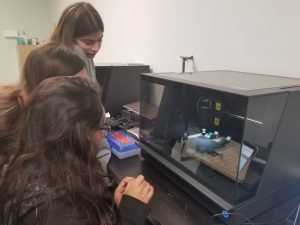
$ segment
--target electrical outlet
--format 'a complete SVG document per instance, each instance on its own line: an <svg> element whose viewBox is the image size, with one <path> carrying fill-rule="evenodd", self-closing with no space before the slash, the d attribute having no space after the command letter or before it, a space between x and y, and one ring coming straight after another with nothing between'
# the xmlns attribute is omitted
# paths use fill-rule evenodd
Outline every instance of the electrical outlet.
<svg viewBox="0 0 300 225"><path fill-rule="evenodd" d="M18 37L18 33L17 30L4 30L3 32L3 36L6 38L17 38Z"/></svg>

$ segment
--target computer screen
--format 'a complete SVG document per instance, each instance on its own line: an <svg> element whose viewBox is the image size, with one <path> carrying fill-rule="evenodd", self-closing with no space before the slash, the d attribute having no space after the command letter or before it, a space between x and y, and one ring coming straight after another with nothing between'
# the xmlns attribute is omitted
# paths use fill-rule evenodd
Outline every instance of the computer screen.
<svg viewBox="0 0 300 225"><path fill-rule="evenodd" d="M110 112L111 116L115 116L119 115L124 105L134 102L139 100L140 96L140 74L150 72L150 69L148 65L137 65L133 64L135 65L99 66L96 65L96 76L98 83L103 87L102 99L106 112Z"/></svg>

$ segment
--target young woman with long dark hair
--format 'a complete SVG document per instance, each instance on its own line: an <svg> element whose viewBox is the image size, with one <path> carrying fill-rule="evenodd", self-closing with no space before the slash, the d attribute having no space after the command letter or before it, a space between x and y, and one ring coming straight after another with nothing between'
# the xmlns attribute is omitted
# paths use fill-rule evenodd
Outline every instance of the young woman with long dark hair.
<svg viewBox="0 0 300 225"><path fill-rule="evenodd" d="M72 4L65 8L61 15L54 31L51 36L50 40L64 45L75 50L78 54L85 62L86 68L88 72L88 75L91 80L96 83L96 79L95 70L93 59L100 49L101 48L104 30L104 25L101 17L97 10L89 3L85 2L77 2Z"/></svg>
<svg viewBox="0 0 300 225"><path fill-rule="evenodd" d="M15 149L15 154L9 164L0 186L0 225L29 225L33 224L46 225L64 225L68 224L77 225L106 225L121 224L140 225L144 224L149 210L147 205L153 194L153 188L141 175L136 178L128 177L124 178L116 189L113 199L108 193L96 155L102 138L106 135L107 129L104 123L104 113L99 88L87 80L77 76L71 77L60 77L50 78L42 82L33 92L28 101L18 122L18 131Z"/></svg>
<svg viewBox="0 0 300 225"><path fill-rule="evenodd" d="M53 42L49 42L36 47L29 55L28 55L21 73L21 82L17 85L6 86L0 87L0 169L9 157L11 153L9 145L14 143L13 137L15 132L16 122L23 108L27 98L40 82L50 77L59 76L69 76L77 74L81 74L82 76L86 76L85 64L74 51L62 45Z"/></svg>

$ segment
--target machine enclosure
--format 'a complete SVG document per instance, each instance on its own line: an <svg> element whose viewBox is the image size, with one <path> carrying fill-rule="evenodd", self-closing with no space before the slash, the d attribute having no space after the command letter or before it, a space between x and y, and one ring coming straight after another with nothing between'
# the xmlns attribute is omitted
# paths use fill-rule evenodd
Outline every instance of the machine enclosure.
<svg viewBox="0 0 300 225"><path fill-rule="evenodd" d="M206 71L182 74L178 73L167 73L161 74L147 73L141 75L140 116L140 124L142 156L194 198L215 213L229 212L229 218L221 218L228 224L238 224L245 222L245 218L251 219L266 210L295 195L300 191L299 177L300 165L299 139L300 119L300 79L232 71Z"/></svg>

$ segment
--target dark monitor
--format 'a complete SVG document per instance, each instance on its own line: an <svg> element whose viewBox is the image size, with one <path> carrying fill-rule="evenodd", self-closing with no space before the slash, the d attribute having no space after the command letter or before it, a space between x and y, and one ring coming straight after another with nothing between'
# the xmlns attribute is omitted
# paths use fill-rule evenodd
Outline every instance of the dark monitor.
<svg viewBox="0 0 300 225"><path fill-rule="evenodd" d="M148 65L134 64L130 64L128 65L110 65L106 66L102 65L96 65L96 78L98 82L103 88L103 92L102 99L106 112L110 112L111 116L115 116L119 115L124 105L137 101L139 101L140 93L140 73L149 73L150 69Z"/></svg>

